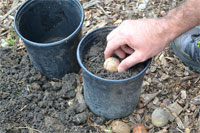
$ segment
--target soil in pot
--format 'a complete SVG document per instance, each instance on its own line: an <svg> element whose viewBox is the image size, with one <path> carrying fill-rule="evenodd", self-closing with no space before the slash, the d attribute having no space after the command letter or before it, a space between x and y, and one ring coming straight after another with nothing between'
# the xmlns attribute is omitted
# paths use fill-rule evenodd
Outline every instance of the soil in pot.
<svg viewBox="0 0 200 133"><path fill-rule="evenodd" d="M87 70L88 70L94 74L102 78L104 78L114 80L126 79L138 74L141 71L145 68L145 64L144 63L140 63L132 67L126 71L122 73L116 72L111 72L104 69L104 61L105 63L104 55L104 51L106 47L107 42L97 39L97 41L96 39L88 50L83 58L83 63ZM117 58L121 61L123 59L121 59L115 55L112 55Z"/></svg>

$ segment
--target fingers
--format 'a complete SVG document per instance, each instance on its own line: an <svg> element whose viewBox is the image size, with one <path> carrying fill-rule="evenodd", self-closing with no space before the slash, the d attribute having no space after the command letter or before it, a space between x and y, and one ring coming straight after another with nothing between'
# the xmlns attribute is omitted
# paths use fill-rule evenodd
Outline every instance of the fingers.
<svg viewBox="0 0 200 133"><path fill-rule="evenodd" d="M127 45L122 45L121 48L124 52L128 54L132 54L134 51L135 50L131 48Z"/></svg>
<svg viewBox="0 0 200 133"><path fill-rule="evenodd" d="M111 56L116 50L120 48L120 46L126 44L124 39L119 37L120 36L115 36L113 40L112 38L109 42L108 40L107 46L104 52L105 59L106 58L107 58Z"/></svg>
<svg viewBox="0 0 200 133"><path fill-rule="evenodd" d="M118 68L118 72L121 72L119 73L123 72L133 66L139 63L144 61L144 58L140 58L142 57L141 54L136 51L137 52L135 52L123 60L120 64Z"/></svg>
<svg viewBox="0 0 200 133"><path fill-rule="evenodd" d="M116 50L115 51L114 53L122 59L124 59L126 56L125 52L120 48Z"/></svg>
<svg viewBox="0 0 200 133"><path fill-rule="evenodd" d="M116 32L117 32L117 28L115 28L115 29L111 31L107 37L107 41L109 41L114 37Z"/></svg>

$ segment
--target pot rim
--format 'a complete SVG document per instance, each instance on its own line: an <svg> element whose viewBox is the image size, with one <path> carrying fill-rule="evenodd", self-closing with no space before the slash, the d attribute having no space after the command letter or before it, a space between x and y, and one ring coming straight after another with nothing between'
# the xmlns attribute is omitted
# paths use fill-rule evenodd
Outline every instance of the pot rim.
<svg viewBox="0 0 200 133"><path fill-rule="evenodd" d="M80 57L80 49L81 45L87 37L97 31L108 28L115 28L118 26L112 25L107 25L109 26L104 26L96 29L88 33L83 37L79 43L77 50L77 59L79 64L84 71L85 71L91 76L95 77L97 79L102 80L106 82L123 82L132 80L137 78L143 74L145 73L145 72L149 67L151 63L152 59L152 58L149 59L144 62L147 62L147 64L144 69L137 74L129 78L117 80L113 80L100 77L87 70L87 69L83 64Z"/></svg>
<svg viewBox="0 0 200 133"><path fill-rule="evenodd" d="M74 32L73 32L68 36L61 40L55 42L47 43L39 43L31 41L22 36L19 31L17 27L17 21L16 23L17 17L18 17L20 12L23 10L24 6L26 6L33 2L37 1L39 0L26 0L28 1L24 1L20 6L16 12L14 18L14 28L19 37L25 42L26 42L30 45L39 46L39 47L54 46L58 45L64 42L67 42L68 41L76 35L81 29L84 22L85 15L84 14L84 10L81 4L78 0L71 0L78 6L81 11L81 19L80 23Z"/></svg>

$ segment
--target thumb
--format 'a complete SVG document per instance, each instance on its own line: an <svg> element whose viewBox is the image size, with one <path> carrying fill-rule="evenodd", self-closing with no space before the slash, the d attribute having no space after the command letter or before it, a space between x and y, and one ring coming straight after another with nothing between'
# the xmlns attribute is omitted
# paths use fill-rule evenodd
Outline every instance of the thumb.
<svg viewBox="0 0 200 133"><path fill-rule="evenodd" d="M118 72L120 72L120 73L125 71L131 67L139 63L144 61L144 60L141 55L141 53L135 51L134 53L133 53L122 61L120 64L118 68Z"/></svg>

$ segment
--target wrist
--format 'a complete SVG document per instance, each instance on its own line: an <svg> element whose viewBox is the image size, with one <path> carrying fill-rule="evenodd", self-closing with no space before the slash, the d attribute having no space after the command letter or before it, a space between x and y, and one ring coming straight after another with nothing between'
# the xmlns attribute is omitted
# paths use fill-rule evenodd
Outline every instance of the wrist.
<svg viewBox="0 0 200 133"><path fill-rule="evenodd" d="M178 33L174 26L170 24L168 20L165 19L167 18L158 18L157 21L157 25L159 28L159 35L162 40L163 44L166 46L177 37Z"/></svg>
<svg viewBox="0 0 200 133"><path fill-rule="evenodd" d="M182 34L186 32L191 29L200 24L200 15L198 11L198 7L200 6L200 0L186 0L182 5L168 12L168 14L164 17L160 19L166 24L167 29L169 32L169 36L171 40L173 40Z"/></svg>

